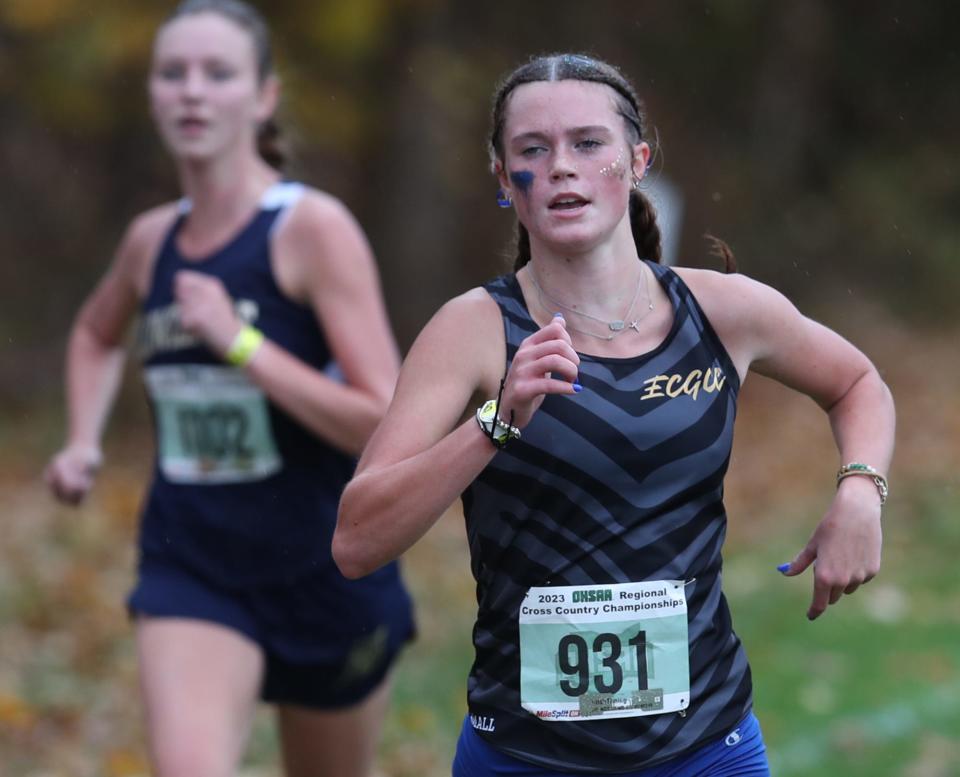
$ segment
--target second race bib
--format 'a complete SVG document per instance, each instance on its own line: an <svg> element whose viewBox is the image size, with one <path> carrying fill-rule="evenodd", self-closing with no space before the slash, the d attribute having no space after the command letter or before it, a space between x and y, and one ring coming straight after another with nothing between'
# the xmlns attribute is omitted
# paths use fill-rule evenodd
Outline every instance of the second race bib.
<svg viewBox="0 0 960 777"><path fill-rule="evenodd" d="M145 380L155 408L159 449L159 464L164 475L170 482L200 484L236 483L262 479L278 471L283 465L274 441L265 395L240 370L231 367L204 365L161 365L145 369Z"/></svg>

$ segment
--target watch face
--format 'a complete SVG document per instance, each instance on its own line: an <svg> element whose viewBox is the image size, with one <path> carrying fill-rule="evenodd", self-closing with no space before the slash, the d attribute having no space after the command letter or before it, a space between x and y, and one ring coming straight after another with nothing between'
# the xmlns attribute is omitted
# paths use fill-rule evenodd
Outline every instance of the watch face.
<svg viewBox="0 0 960 777"><path fill-rule="evenodd" d="M484 405L478 408L476 416L479 424L486 435L500 447L513 439L519 439L520 431L497 417L497 400L488 400Z"/></svg>
<svg viewBox="0 0 960 777"><path fill-rule="evenodd" d="M480 419L487 422L493 422L496 417L497 409L497 405L496 400L488 400L482 407L479 414Z"/></svg>

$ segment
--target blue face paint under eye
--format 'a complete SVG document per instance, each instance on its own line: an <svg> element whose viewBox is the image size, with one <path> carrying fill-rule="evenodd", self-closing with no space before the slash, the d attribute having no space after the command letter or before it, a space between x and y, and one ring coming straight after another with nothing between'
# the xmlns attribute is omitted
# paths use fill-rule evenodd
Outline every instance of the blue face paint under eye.
<svg viewBox="0 0 960 777"><path fill-rule="evenodd" d="M522 171L511 172L509 177L514 186L518 189L522 195L527 195L534 179L534 175L531 171L521 170Z"/></svg>

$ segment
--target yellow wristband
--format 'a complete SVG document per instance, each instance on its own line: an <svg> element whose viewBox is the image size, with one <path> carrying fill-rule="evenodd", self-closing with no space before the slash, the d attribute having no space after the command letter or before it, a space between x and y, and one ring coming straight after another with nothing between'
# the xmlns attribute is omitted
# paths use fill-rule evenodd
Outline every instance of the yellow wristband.
<svg viewBox="0 0 960 777"><path fill-rule="evenodd" d="M261 331L248 324L243 326L237 334L226 354L226 360L234 366L243 367L249 364L264 340L264 336Z"/></svg>

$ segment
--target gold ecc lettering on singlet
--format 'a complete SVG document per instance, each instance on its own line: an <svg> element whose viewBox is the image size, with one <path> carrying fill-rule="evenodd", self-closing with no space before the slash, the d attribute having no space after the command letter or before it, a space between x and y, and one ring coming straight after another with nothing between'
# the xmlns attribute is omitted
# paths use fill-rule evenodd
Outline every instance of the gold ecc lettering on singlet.
<svg viewBox="0 0 960 777"><path fill-rule="evenodd" d="M674 398L683 395L691 396L695 401L701 391L707 394L720 391L726 382L726 377L720 367L714 366L703 370L695 369L685 376L681 374L665 375L657 375L644 381L645 388L640 400L665 397Z"/></svg>

